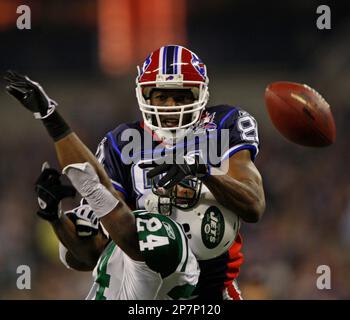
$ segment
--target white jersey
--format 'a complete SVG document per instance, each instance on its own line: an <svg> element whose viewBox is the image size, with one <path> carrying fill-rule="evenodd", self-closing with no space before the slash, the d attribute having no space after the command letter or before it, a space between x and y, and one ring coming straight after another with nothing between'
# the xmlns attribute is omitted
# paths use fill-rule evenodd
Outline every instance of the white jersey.
<svg viewBox="0 0 350 320"><path fill-rule="evenodd" d="M145 260L144 262L131 260L112 240L101 255L93 273L94 283L86 299L106 300L124 300L185 299L190 297L198 281L199 273L198 263L188 245L187 239L181 227L168 217L143 211L136 211L135 215L140 248Z"/></svg>

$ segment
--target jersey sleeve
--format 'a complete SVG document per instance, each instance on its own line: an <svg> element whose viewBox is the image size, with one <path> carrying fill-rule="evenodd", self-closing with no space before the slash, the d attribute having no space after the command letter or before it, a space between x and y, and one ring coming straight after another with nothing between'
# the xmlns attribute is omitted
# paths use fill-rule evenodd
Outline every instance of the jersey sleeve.
<svg viewBox="0 0 350 320"><path fill-rule="evenodd" d="M230 157L237 152L241 150L245 149L250 151L252 160L254 161L258 153L259 149L259 144L258 127L257 122L254 117L247 112L243 110L232 108L224 117L221 122L221 129L225 129L228 130L228 148L225 152L222 158L226 159Z"/></svg>
<svg viewBox="0 0 350 320"><path fill-rule="evenodd" d="M95 155L97 159L103 166L111 180L112 183L115 189L123 193L127 199L128 196L126 186L126 171L125 166L122 161L121 154L119 149L115 142L111 133L108 133L102 140L99 144Z"/></svg>
<svg viewBox="0 0 350 320"><path fill-rule="evenodd" d="M144 258L146 263L150 269L161 274L163 279L176 271L183 272L186 268L189 253L188 242L180 226L172 220L166 216L145 212L143 213L135 213L136 217L136 223L140 250Z"/></svg>

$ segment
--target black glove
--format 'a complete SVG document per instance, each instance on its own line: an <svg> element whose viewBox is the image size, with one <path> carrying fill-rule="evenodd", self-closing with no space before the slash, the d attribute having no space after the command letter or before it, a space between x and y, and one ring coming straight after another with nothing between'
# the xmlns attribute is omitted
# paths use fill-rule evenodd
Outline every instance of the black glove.
<svg viewBox="0 0 350 320"><path fill-rule="evenodd" d="M75 197L76 191L74 187L70 185L63 185L60 180L61 175L57 170L49 168L47 163L44 163L41 173L35 184L35 191L38 197L38 201L40 209L38 210L37 214L42 218L49 221L53 221L59 219L59 205L61 200L67 197Z"/></svg>
<svg viewBox="0 0 350 320"><path fill-rule="evenodd" d="M36 119L44 119L50 115L54 111L57 104L56 102L49 98L43 89L40 84L33 81L26 76L20 74L14 71L7 71L7 72L4 78L8 83L6 87L7 92L12 96L16 98L22 105L33 113Z"/></svg>
<svg viewBox="0 0 350 320"><path fill-rule="evenodd" d="M147 178L151 179L158 175L167 172L159 181L157 185L166 189L170 189L185 179L190 178L196 177L202 179L209 174L209 169L208 165L204 163L201 157L197 154L193 154L191 155L187 155L182 157L182 164L167 164L168 161L164 160L165 163L159 165L154 160L150 163L143 163L138 166L143 169L153 167L155 168L151 170L147 173Z"/></svg>

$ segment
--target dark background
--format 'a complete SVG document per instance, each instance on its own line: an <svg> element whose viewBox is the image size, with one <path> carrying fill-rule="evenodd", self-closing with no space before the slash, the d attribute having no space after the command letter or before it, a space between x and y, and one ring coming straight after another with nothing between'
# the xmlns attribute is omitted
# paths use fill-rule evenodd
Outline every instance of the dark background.
<svg viewBox="0 0 350 320"><path fill-rule="evenodd" d="M224 103L241 106L255 116L259 124L261 148L256 164L263 177L268 207L261 222L254 225L243 224L241 231L244 241L245 262L242 267L239 282L244 299L350 299L349 255L350 239L349 132L350 110L349 106L350 78L350 6L344 1L268 1L218 0L214 1L174 0L118 0L32 1L0 0L0 74L11 68L27 74L42 84L51 97L58 101L60 110L81 138L93 151L106 133L122 122L135 120L140 117L134 90L137 64L141 65L148 53L165 44L177 43L186 46L198 54L207 65L210 82L211 104ZM57 165L52 144L41 126L12 99L0 89L1 149L0 176L0 299L81 299L86 296L92 279L90 274L67 270L58 260L57 242L48 224L38 219L35 214L37 206L33 186L43 161L48 159L53 165ZM330 147L318 149L301 147L287 141L271 126L264 105L264 90L268 83L280 80L306 83L321 93L331 105L337 125L337 142ZM22 4L30 5L32 17L31 31L16 29L17 6ZM16 286L18 265L30 265L32 274L31 290L18 290ZM318 30L316 9L321 4L328 4L331 9L331 30ZM331 270L331 290L317 290L316 283L318 275L316 271L319 265L328 265Z"/></svg>

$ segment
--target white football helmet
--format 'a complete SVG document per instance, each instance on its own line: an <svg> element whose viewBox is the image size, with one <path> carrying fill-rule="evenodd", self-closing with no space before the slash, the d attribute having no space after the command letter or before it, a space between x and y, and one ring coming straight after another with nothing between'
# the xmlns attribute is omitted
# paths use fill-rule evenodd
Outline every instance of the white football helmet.
<svg viewBox="0 0 350 320"><path fill-rule="evenodd" d="M171 208L170 218L181 224L186 235L189 240L190 247L198 260L206 260L214 258L221 255L227 251L235 240L240 228L240 218L233 212L218 203L210 192L205 192L200 195L199 201L191 209L185 209L173 206ZM152 193L147 196L145 203L145 209L151 212L159 213L159 197Z"/></svg>

